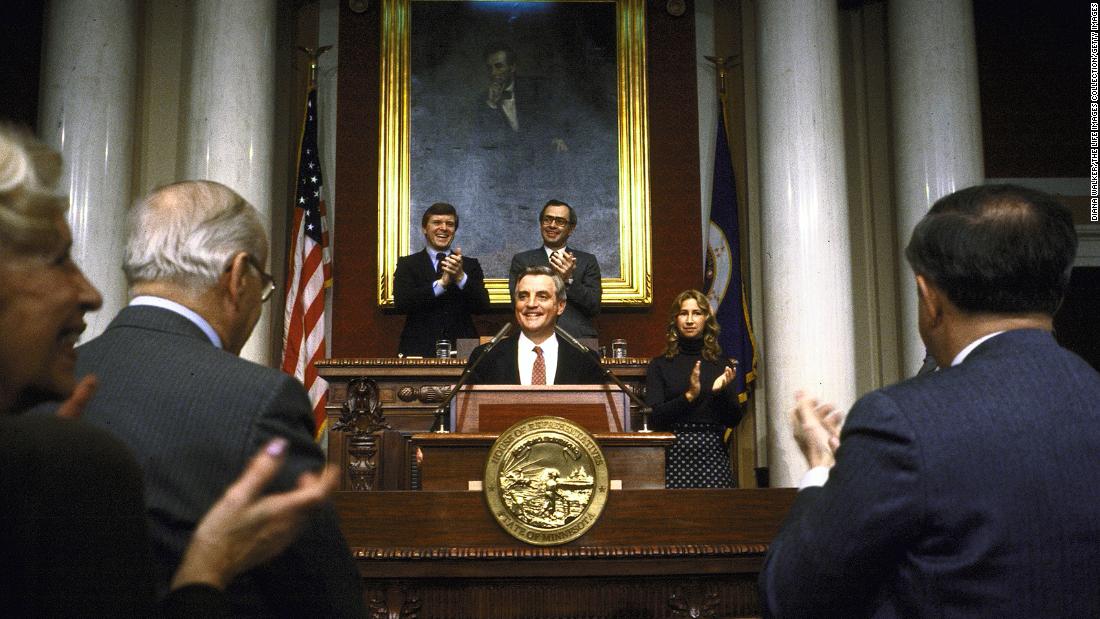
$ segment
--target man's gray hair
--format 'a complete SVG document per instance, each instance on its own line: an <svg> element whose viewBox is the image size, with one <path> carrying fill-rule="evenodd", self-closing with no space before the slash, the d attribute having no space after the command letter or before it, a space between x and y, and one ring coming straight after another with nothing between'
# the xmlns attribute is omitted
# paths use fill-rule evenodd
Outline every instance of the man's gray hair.
<svg viewBox="0 0 1100 619"><path fill-rule="evenodd" d="M256 209L230 188L212 181L186 181L161 187L137 203L131 211L123 268L130 287L143 282L165 281L199 292L215 285L234 256L241 252L251 255L262 264L266 261L269 248L265 228Z"/></svg>
<svg viewBox="0 0 1100 619"><path fill-rule="evenodd" d="M516 287L518 288L519 282L525 277L529 275L543 275L551 277L554 283L557 301L566 301L566 286L564 281L560 275L547 266L529 266L521 273L516 280Z"/></svg>

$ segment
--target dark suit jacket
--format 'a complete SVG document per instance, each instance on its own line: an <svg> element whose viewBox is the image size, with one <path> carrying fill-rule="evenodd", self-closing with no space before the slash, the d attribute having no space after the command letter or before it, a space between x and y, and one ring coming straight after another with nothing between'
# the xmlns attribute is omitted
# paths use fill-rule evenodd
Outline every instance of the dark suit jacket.
<svg viewBox="0 0 1100 619"><path fill-rule="evenodd" d="M1015 329L983 342L958 366L919 376L869 394L855 404L844 427L836 462L824 487L802 489L778 537L772 542L760 580L762 600L777 617L919 617L1095 617L1100 609L1100 510L1100 375L1077 356L1061 348L1047 331Z"/></svg>
<svg viewBox="0 0 1100 619"><path fill-rule="evenodd" d="M60 419L50 414L0 415L0 541L0 563L5 569L0 581L0 607L10 617L229 617L224 594L208 586L188 586L176 591L157 608L151 550L143 500L142 471L127 448L109 433L80 421Z"/></svg>
<svg viewBox="0 0 1100 619"><path fill-rule="evenodd" d="M572 284L567 286L567 303L565 312L558 318L557 324L572 336L580 338L598 338L598 333L591 321L599 314L602 292L601 275L598 263L594 255L567 246L566 251L572 252L577 261ZM514 301L515 284L517 277L529 266L550 266L544 247L539 248L515 254L511 260L509 280L509 289Z"/></svg>
<svg viewBox="0 0 1100 619"><path fill-rule="evenodd" d="M467 384L503 384L520 385L518 365L518 337L514 336L500 341L480 363L471 375ZM583 384L604 384L603 374L595 356L588 356L558 338L559 346L554 385ZM471 366L484 352L487 345L481 345L471 353L467 366Z"/></svg>
<svg viewBox="0 0 1100 619"><path fill-rule="evenodd" d="M100 386L82 418L116 436L133 451L144 472L147 508L161 587L177 567L196 524L232 481L238 477L253 454L272 437L281 436L289 441L287 462L271 489L290 489L301 472L321 468L324 456L313 440L314 428L308 398L301 384L290 376L215 348L197 326L174 312L152 306L125 307L101 335L78 349L77 375L96 373ZM227 590L237 614L273 616L363 616L361 578L330 506L309 519L298 541L271 562L239 576Z"/></svg>
<svg viewBox="0 0 1100 619"><path fill-rule="evenodd" d="M451 285L437 298L431 284L438 278L426 249L415 253L399 258L394 277L394 293L396 310L408 315L400 339L398 352L405 355L431 357L435 355L435 342L440 339L449 339L453 346L458 338L478 338L478 333L470 315L487 312L489 305L489 296L485 287L482 268L476 259L463 256L463 269L467 276L466 285L460 290L457 285Z"/></svg>

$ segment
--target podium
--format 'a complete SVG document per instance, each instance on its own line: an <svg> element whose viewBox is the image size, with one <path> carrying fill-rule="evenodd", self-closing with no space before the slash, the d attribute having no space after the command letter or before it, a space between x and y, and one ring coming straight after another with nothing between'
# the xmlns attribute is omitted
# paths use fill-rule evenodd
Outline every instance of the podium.
<svg viewBox="0 0 1100 619"><path fill-rule="evenodd" d="M629 399L617 386L561 385L543 386L478 385L464 387L451 403L451 427L457 431L450 433L417 433L409 438L418 460L420 489L428 491L458 491L479 489L490 447L499 435L514 424L527 418L546 415L562 417L580 424L594 436L606 458L612 487L616 489L664 489L665 451L676 439L672 433L630 433Z"/></svg>
<svg viewBox="0 0 1100 619"><path fill-rule="evenodd" d="M464 387L452 401L450 427L456 433L499 433L523 419L538 416L560 416L578 423L591 433L619 433L631 431L629 397L615 385L555 385L545 386L477 385Z"/></svg>

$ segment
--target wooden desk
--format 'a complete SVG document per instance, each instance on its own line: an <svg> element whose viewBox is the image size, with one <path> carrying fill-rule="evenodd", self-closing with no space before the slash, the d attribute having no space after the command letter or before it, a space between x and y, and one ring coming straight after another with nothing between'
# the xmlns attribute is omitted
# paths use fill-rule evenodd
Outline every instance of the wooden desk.
<svg viewBox="0 0 1100 619"><path fill-rule="evenodd" d="M528 546L511 537L490 517L481 492L338 492L335 501L345 535L359 563L373 617L436 618L509 618L614 617L647 618L684 617L748 617L761 615L755 582L765 551L795 497L794 489L755 490L612 490L601 518L583 537L555 548Z"/></svg>

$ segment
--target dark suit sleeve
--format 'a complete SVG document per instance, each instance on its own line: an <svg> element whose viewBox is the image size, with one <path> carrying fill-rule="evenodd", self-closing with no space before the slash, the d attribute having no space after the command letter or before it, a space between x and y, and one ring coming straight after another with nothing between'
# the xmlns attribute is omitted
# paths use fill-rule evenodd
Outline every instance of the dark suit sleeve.
<svg viewBox="0 0 1100 619"><path fill-rule="evenodd" d="M518 253L513 255L511 261L509 269L509 280L508 284L509 288L510 297L514 302L515 296L515 288L517 279L520 273L524 271L527 266L521 258L522 254Z"/></svg>
<svg viewBox="0 0 1100 619"><path fill-rule="evenodd" d="M398 259L398 263L394 275L394 296L395 308L398 312L407 314L422 309L436 299L432 285L434 281L433 279L422 279L417 276L414 261L420 254L416 253Z"/></svg>
<svg viewBox="0 0 1100 619"><path fill-rule="evenodd" d="M575 351L581 360L579 364L583 369L583 373L577 384L588 384L595 385L604 384L608 382L604 374L600 356L598 352L590 349L587 353L580 351Z"/></svg>
<svg viewBox="0 0 1100 619"><path fill-rule="evenodd" d="M484 371L484 361L469 374L466 384L471 385L485 384L483 373ZM466 363L465 368L472 368L479 358L483 356L488 344L482 344L472 350Z"/></svg>
<svg viewBox="0 0 1100 619"><path fill-rule="evenodd" d="M601 275L597 260L591 254L586 254L582 261L578 252L577 268L574 272L573 283L567 286L567 295L568 303L578 309L588 318L594 318L599 314L602 291Z"/></svg>
<svg viewBox="0 0 1100 619"><path fill-rule="evenodd" d="M192 584L171 591L159 604L160 618L165 619L193 619L198 616L207 619L216 619L233 617L225 593L209 585L199 584Z"/></svg>
<svg viewBox="0 0 1100 619"><path fill-rule="evenodd" d="M278 608L289 616L362 617L364 613L361 579L347 544L340 530L335 510L327 504L308 519L297 541L269 563L254 570L247 575L263 582L271 608ZM284 490L293 486L301 472L320 469L325 459L313 439L314 427L308 398L301 384L286 376L264 407L257 421L253 452L274 436L282 436L289 441L286 464L272 487L273 490Z"/></svg>
<svg viewBox="0 0 1100 619"><path fill-rule="evenodd" d="M471 314L479 314L487 312L490 306L489 294L485 286L482 267L477 259L463 257L463 268L467 276L467 281L462 290L467 300L467 306Z"/></svg>
<svg viewBox="0 0 1100 619"><path fill-rule="evenodd" d="M881 579L889 577L891 565L896 565L918 532L923 519L918 453L912 428L892 400L880 393L871 393L854 406L845 425L836 462L824 487L801 490L779 534L770 546L760 578L761 602L772 615L782 617L817 616L826 608L831 616L865 616L869 611L867 605L872 604Z"/></svg>

